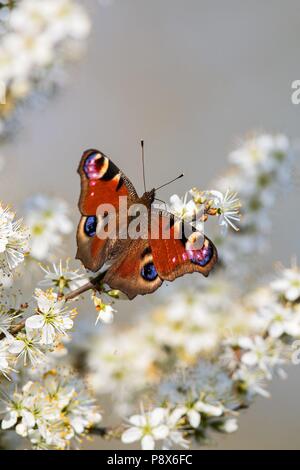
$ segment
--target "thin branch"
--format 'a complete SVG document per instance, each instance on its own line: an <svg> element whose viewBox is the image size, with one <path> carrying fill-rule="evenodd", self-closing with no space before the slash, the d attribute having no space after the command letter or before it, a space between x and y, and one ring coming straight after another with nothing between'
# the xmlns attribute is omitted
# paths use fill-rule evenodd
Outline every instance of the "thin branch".
<svg viewBox="0 0 300 470"><path fill-rule="evenodd" d="M75 298L87 291L92 289L96 289L97 288L97 284L100 284L104 277L106 273L106 271L104 271L94 278L92 279L87 283L77 289L70 292L65 296L60 297L66 301L66 302ZM25 326L25 320L23 320L11 327L9 331L11 335L16 336ZM5 334L2 332L0 335L0 340L1 340L5 338Z"/></svg>
<svg viewBox="0 0 300 470"><path fill-rule="evenodd" d="M115 438L119 439L124 429L122 425L120 425L115 428L98 426L92 427L87 430L90 435L99 436L105 439L111 439Z"/></svg>
<svg viewBox="0 0 300 470"><path fill-rule="evenodd" d="M11 327L10 332L11 334L15 336L18 333L25 327L25 320L22 320L22 321L15 325Z"/></svg>
<svg viewBox="0 0 300 470"><path fill-rule="evenodd" d="M13 9L16 5L17 2L14 0L10 0L6 2L0 2L0 9L5 8Z"/></svg>
<svg viewBox="0 0 300 470"><path fill-rule="evenodd" d="M65 296L63 295L60 296L61 299L65 299L66 302L75 298L87 291L91 289L95 289L95 285L90 281L77 289L70 292L66 295Z"/></svg>
<svg viewBox="0 0 300 470"><path fill-rule="evenodd" d="M104 427L91 427L90 429L89 427L88 433L92 435L104 437L108 437L111 431L111 429Z"/></svg>
<svg viewBox="0 0 300 470"><path fill-rule="evenodd" d="M92 289L96 289L98 284L102 281L107 271L104 271L94 278L92 279L87 283L75 290L70 292L70 293L65 296L61 296L66 300L64 301L68 301L71 300L87 291Z"/></svg>

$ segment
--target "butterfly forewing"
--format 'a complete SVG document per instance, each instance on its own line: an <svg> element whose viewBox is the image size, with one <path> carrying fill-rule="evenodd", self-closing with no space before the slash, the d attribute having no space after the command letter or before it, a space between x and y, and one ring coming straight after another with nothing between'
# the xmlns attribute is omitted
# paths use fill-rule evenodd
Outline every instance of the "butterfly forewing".
<svg viewBox="0 0 300 470"><path fill-rule="evenodd" d="M77 242L78 248L76 258L80 259L86 268L95 271L99 270L109 256L115 240L109 238L109 236L105 239L97 237L97 228L99 221L97 214L99 206L106 204L112 205L118 215L119 207L119 196L127 196L129 204L137 198L137 194L132 184L128 179L108 157L100 151L93 149L89 149L83 153L78 170L81 180L81 192L79 202L79 207L82 217L79 223L77 233Z"/></svg>

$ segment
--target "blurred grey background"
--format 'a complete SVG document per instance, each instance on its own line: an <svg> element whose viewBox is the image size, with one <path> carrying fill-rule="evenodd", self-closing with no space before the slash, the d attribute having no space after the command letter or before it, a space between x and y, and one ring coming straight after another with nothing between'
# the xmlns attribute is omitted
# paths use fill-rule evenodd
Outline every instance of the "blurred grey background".
<svg viewBox="0 0 300 470"><path fill-rule="evenodd" d="M142 192L142 178L139 142L142 137L146 143L146 175L149 188L159 184L181 172L185 172L185 178L160 193L165 197L174 192L181 194L191 186L210 187L210 181L226 168L226 157L239 137L253 130L280 131L295 139L299 138L300 106L291 104L291 82L300 78L299 57L300 29L300 4L298 0L226 0L115 0L111 6L105 8L96 0L85 0L93 21L93 29L85 56L81 62L70 67L68 85L43 109L26 110L22 128L13 142L1 148L7 163L1 175L1 198L18 207L27 196L39 191L65 198L74 209L73 220L77 219L76 207L79 191L79 180L76 170L81 153L85 148L96 147L108 154L132 180L138 190ZM211 447L219 449L300 448L300 367L289 369L289 378L285 381L275 380L271 388L272 400L258 399L252 408L241 415L239 432L226 437L218 437ZM266 273L278 259L288 265L293 254L299 255L299 176L295 170L292 187L286 196L280 195L274 215L274 226L270 250L266 255L264 266ZM121 308L117 319L143 307L143 298ZM104 446L96 441L89 446ZM76 251L72 245L70 255Z"/></svg>

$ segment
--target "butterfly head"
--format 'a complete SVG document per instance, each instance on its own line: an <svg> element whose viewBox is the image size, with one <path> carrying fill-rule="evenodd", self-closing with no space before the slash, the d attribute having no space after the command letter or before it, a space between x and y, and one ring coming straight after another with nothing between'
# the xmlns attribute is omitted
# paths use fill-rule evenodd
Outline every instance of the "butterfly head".
<svg viewBox="0 0 300 470"><path fill-rule="evenodd" d="M155 189L151 189L153 190L147 191L145 192L141 198L142 205L143 204L145 204L148 208L154 202L155 196Z"/></svg>

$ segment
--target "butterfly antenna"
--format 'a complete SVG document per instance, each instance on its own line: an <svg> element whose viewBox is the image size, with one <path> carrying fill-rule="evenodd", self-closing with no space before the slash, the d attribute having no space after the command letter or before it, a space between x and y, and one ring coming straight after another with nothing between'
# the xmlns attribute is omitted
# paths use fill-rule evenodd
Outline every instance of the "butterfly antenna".
<svg viewBox="0 0 300 470"><path fill-rule="evenodd" d="M168 212L168 208L167 203L163 200L155 197L154 200L157 201L158 201L164 204L165 208L165 211Z"/></svg>
<svg viewBox="0 0 300 470"><path fill-rule="evenodd" d="M144 190L146 193L146 187L145 174L145 170L144 153L144 140L141 140L142 157L142 162L143 178Z"/></svg>
<svg viewBox="0 0 300 470"><path fill-rule="evenodd" d="M168 182L156 188L155 187L155 191L156 191L168 185L181 178L185 175L183 173L181 174L175 178Z"/></svg>

